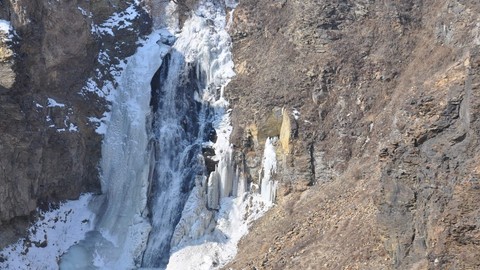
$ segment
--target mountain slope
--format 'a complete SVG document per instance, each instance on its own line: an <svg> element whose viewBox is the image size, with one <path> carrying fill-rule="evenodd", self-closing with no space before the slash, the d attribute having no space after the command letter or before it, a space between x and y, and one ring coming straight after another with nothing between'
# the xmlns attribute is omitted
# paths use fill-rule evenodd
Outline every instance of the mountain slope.
<svg viewBox="0 0 480 270"><path fill-rule="evenodd" d="M259 269L338 269L433 268L462 269L479 267L480 224L478 219L480 194L478 145L479 133L479 29L476 16L480 7L473 1L388 1L380 3L369 1L244 1L238 5L232 30L237 77L229 86L228 92L233 104L234 140L238 161L253 181L258 181L259 162L265 137L280 137L277 149L279 159L276 179L281 182L277 208L256 225L244 241L232 267L236 269L255 267Z"/></svg>

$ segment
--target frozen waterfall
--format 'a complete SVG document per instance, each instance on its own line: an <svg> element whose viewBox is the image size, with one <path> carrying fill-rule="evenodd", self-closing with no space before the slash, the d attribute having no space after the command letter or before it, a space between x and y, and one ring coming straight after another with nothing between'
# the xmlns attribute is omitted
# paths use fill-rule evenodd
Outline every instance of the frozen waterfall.
<svg viewBox="0 0 480 270"><path fill-rule="evenodd" d="M205 1L185 24L171 51L165 58L152 83L154 93L153 106L156 110L153 127L156 145L156 163L152 185L150 202L152 229L143 259L143 267L163 267L167 265L172 247L182 242L182 237L190 234L187 225L191 222L195 222L197 231L192 234L198 237L214 228L214 216L210 209L217 209L221 198L230 195L235 177L230 159L226 154L231 152L227 140L219 138L220 124L227 104L222 95L223 88L233 75L233 64L229 50L231 40L225 30L225 17L223 7L220 3ZM221 159L207 181L208 173L202 153L210 151L224 152L214 156ZM197 220L185 220L189 213L185 209L193 208L201 206L205 209L197 210L204 218L200 225ZM202 192L207 194L202 198L209 202L203 205L199 202L186 204L194 188L198 200ZM181 229L175 229L180 223Z"/></svg>
<svg viewBox="0 0 480 270"><path fill-rule="evenodd" d="M251 191L246 180L233 164L233 152L229 139L232 130L227 103L223 96L224 89L234 74L230 38L226 29L237 1L201 0L180 31L175 18L175 4L162 2L163 18L155 21L162 27L143 40L136 53L125 61L122 72L116 79L117 83L110 118L103 142L101 167L102 195L85 195L78 205L59 209L59 213L68 212L69 207L76 209L68 220L73 229L79 227L75 237L46 256L45 263L40 262L37 252L28 258L18 254L18 269L28 269L28 261L40 269L216 269L226 264L236 253L238 240L248 231L248 224L262 215L268 209L275 187L269 182L275 159L273 145L267 143L264 179L267 186L262 183L262 195ZM46 231L58 238L69 231L55 231L56 224ZM232 11L227 15L226 6Z"/></svg>
<svg viewBox="0 0 480 270"><path fill-rule="evenodd" d="M169 51L170 47L156 42L162 38L170 35L167 31L157 31L148 37L135 54L128 59L121 76L117 80L119 85L116 92L107 131L103 142L101 167L102 173L102 194L93 199L91 205L97 213L95 229L88 233L85 239L74 246L61 258L60 269L80 269L95 267L106 269L128 269L140 266L141 256L146 244L151 226L148 219L147 196L149 181L152 175L154 149L150 133L152 117L150 106L151 93L150 88L151 78L162 63L162 59Z"/></svg>
<svg viewBox="0 0 480 270"><path fill-rule="evenodd" d="M275 201L276 195L277 186L277 182L272 179L273 174L276 172L277 165L276 162L276 154L274 144L277 140L276 138L267 138L265 144L264 154L262 163L263 167L259 178L261 182L261 194L264 200L269 203L273 203Z"/></svg>

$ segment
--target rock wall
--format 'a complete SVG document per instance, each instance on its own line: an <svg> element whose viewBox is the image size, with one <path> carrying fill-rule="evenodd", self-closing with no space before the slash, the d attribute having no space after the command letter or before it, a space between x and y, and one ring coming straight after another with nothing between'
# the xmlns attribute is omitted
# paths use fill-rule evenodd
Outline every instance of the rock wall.
<svg viewBox="0 0 480 270"><path fill-rule="evenodd" d="M252 182L257 182L265 139L269 137L280 137L277 149L279 159L276 179L281 182L277 207L252 228L252 232L242 243L239 254L230 267L237 269L252 267L259 269L358 269L475 269L480 267L480 245L479 118L479 25L477 17L480 8L475 1L347 1L280 0L276 1L242 0L236 10L232 30L237 77L229 84L227 91L233 106L232 114L234 129L232 140L235 145L237 162Z"/></svg>
<svg viewBox="0 0 480 270"><path fill-rule="evenodd" d="M89 78L95 78L99 86L112 79L109 69L121 59L135 52L135 41L150 30L150 20L141 7L136 8L139 15L134 19L132 28L112 26L113 35L98 35L93 27L102 23L115 13L125 10L134 1L37 1L19 0L15 1L1 1L0 6L0 18L11 22L15 34L11 41L1 41L0 60L0 149L0 247L14 239L16 233L21 233L29 217L37 207L47 207L61 200L78 198L81 192L98 192L100 187L98 166L101 144L101 136L95 132L96 124L89 121L89 117L101 118L109 103L102 97L93 93L81 93ZM100 50L107 53L112 60L107 64L99 57Z"/></svg>
<svg viewBox="0 0 480 270"><path fill-rule="evenodd" d="M279 180L278 205L253 227L251 233L242 243L239 254L231 266L235 268L254 267L258 269L340 269L348 267L374 269L480 269L480 226L479 213L480 186L479 141L480 25L477 18L480 8L476 1L390 0L379 2L368 0L280 0L270 1L242 0L236 9L232 32L237 77L230 83L226 92L233 107L232 117L234 128L232 138L235 148L235 158L242 175L258 185L265 139L278 136L277 146L278 168L274 179ZM25 225L34 209L65 199L76 198L82 192L99 192L98 167L101 136L95 133L96 124L88 120L90 116L100 118L108 108L108 101L93 92L79 94L90 77L100 87L112 80L111 70L120 60L134 52L136 39L150 30L150 19L140 7L132 26L112 29L114 35L97 35L93 26L101 24L115 12L123 11L134 1L47 1L10 0L0 2L0 18L11 22L16 33L11 42L0 36L0 247L13 240ZM147 7L160 12L164 6L153 7L150 1L144 1ZM180 1L186 12L192 1Z"/></svg>

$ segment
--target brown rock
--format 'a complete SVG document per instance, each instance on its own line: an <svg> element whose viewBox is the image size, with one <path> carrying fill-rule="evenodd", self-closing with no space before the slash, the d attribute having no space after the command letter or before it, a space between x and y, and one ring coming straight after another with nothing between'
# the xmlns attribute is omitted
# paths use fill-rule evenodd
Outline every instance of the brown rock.
<svg viewBox="0 0 480 270"><path fill-rule="evenodd" d="M264 217L241 243L238 256L227 268L241 269L254 266L260 269L415 269L477 269L480 264L478 220L474 218L480 206L475 187L478 179L479 157L479 75L478 27L475 22L480 7L473 1L460 2L438 1L391 1L378 5L365 1L287 1L277 6L264 1L242 0L237 8L232 29L235 63L240 63L238 76L228 85L227 93L233 105L233 123L235 128L241 130L253 123L248 115L268 115L276 107L300 111L296 138L280 135L280 146L291 153L288 158L278 155L276 180L282 180L279 205ZM287 235L286 227L300 221L300 228L307 229L305 211L317 212L324 216L307 242L300 238L274 239L274 235ZM259 245L281 245L283 250L266 253L259 252ZM302 183L317 184L305 192ZM255 153L262 153L263 145L255 145ZM246 151L239 146L236 151ZM281 216L280 221L272 216Z"/></svg>

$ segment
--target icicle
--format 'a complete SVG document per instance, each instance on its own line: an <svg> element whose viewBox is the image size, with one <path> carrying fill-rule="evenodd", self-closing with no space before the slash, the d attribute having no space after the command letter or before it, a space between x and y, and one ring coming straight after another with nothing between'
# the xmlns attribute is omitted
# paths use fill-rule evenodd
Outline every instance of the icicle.
<svg viewBox="0 0 480 270"><path fill-rule="evenodd" d="M277 139L273 139L267 138L265 145L264 155L263 160L263 176L261 179L261 194L265 201L272 203L275 201L276 194L277 182L272 179L272 175L276 172L276 157L275 148L273 144Z"/></svg>
<svg viewBox="0 0 480 270"><path fill-rule="evenodd" d="M239 175L238 179L237 196L239 197L243 196L243 194L247 192L247 181L243 172L240 174L236 174Z"/></svg>
<svg viewBox="0 0 480 270"><path fill-rule="evenodd" d="M239 172L238 167L233 175L232 190L232 196L237 197L239 195L238 191L239 185Z"/></svg>
<svg viewBox="0 0 480 270"><path fill-rule="evenodd" d="M233 178L234 178L232 170L233 169L233 165L231 161L231 157L232 153L230 148L225 154L225 155L219 165L219 169L221 174L220 185L220 199L226 197L230 196L232 194L233 182Z"/></svg>
<svg viewBox="0 0 480 270"><path fill-rule="evenodd" d="M171 243L171 247L175 249L179 249L190 241L200 238L202 236L214 226L213 212L207 210L207 191L206 193L207 186L205 185L207 180L205 176L198 175L195 179L195 187L188 199L182 212L182 217L174 231Z"/></svg>
<svg viewBox="0 0 480 270"><path fill-rule="evenodd" d="M207 204L210 209L218 209L219 207L219 184L220 176L218 173L218 167L217 170L216 170L210 174L208 181L207 198Z"/></svg>

